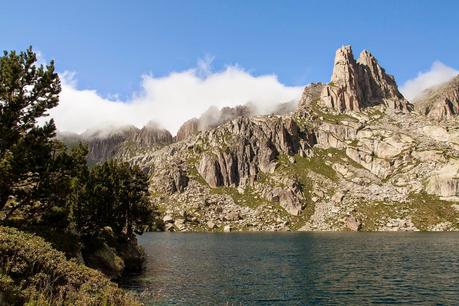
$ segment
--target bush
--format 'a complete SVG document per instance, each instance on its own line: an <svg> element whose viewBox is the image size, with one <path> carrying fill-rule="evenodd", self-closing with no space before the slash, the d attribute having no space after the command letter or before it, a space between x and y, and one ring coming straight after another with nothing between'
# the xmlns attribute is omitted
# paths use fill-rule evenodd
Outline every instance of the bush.
<svg viewBox="0 0 459 306"><path fill-rule="evenodd" d="M41 238L29 233L25 233L9 227L0 227L0 304L19 305L26 303L30 305L140 305L134 298L111 282L99 272L72 261L66 260L64 254L52 248L50 244Z"/></svg>

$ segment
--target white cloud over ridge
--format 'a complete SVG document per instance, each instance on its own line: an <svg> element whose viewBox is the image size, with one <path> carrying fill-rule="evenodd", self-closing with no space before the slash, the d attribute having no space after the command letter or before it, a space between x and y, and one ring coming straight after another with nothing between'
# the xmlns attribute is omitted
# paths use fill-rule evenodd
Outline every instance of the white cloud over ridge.
<svg viewBox="0 0 459 306"><path fill-rule="evenodd" d="M255 104L261 114L268 112L279 103L290 101L300 97L303 87L291 87L281 84L275 75L254 76L237 66L229 66L222 71L212 72L211 67L212 58L208 57L198 62L197 68L171 73L165 77L143 76L140 93L125 101L104 98L94 90L78 89L74 74L66 72L61 74L62 88L59 105L50 111L50 116L55 119L57 129L61 131L80 133L88 129L101 128L108 126L134 125L140 127L151 121L157 122L161 126L175 134L182 123L189 119L200 115L213 105L219 108L226 106L234 106L251 102Z"/></svg>
<svg viewBox="0 0 459 306"><path fill-rule="evenodd" d="M415 98L419 95L426 89L430 87L438 85L447 81L459 74L459 71L453 68L446 65L439 61L435 61L429 70L425 72L419 72L417 76L413 79L406 81L400 88L400 90L405 97L410 101Z"/></svg>

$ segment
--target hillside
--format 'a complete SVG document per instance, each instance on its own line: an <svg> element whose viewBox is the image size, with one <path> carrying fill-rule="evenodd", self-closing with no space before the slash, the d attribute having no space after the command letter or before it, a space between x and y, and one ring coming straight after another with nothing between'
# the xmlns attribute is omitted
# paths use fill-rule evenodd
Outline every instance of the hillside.
<svg viewBox="0 0 459 306"><path fill-rule="evenodd" d="M67 260L64 254L52 248L51 244L37 236L7 227L0 227L0 305L7 305L136 305L140 305L131 295L118 288L116 284L111 282L101 273L76 262Z"/></svg>

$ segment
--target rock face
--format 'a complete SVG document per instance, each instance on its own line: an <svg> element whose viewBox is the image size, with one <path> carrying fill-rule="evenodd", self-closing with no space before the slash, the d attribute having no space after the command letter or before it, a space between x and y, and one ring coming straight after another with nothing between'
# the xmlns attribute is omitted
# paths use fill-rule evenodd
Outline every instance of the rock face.
<svg viewBox="0 0 459 306"><path fill-rule="evenodd" d="M248 103L248 104L231 107L223 107L222 109L218 109L215 107L211 107L203 114L198 118L194 118L187 121L181 126L176 136L176 141L180 141L185 139L202 131L213 129L237 118L241 117L248 118L257 115L257 111L254 105ZM280 103L271 109L263 110L266 113L274 115L282 115L287 114L296 110L297 101L289 101L291 102Z"/></svg>
<svg viewBox="0 0 459 306"><path fill-rule="evenodd" d="M179 129L176 136L176 140L179 141L183 140L193 135L197 134L200 130L200 124L199 119L195 118L189 120L182 124L182 125Z"/></svg>
<svg viewBox="0 0 459 306"><path fill-rule="evenodd" d="M131 137L126 140L134 142L138 146L145 147L149 147L161 145L167 145L173 143L173 138L169 131L166 130L159 127L156 123L150 122L141 129L136 131Z"/></svg>
<svg viewBox="0 0 459 306"><path fill-rule="evenodd" d="M230 146L227 146L225 151L217 150L203 154L198 167L198 171L201 175L211 187L228 186L237 187L242 186L244 187L253 185L260 171L266 173L272 172L276 166L276 159L279 154L295 155L300 151L305 152L313 144L313 140L312 136L305 133L300 133L297 123L291 119L269 118L265 120L255 120L247 118L239 118L229 123L224 132L233 135L237 135ZM218 139L221 135L217 134L208 134L210 138Z"/></svg>
<svg viewBox="0 0 459 306"><path fill-rule="evenodd" d="M137 128L133 126L125 126L127 127L115 128L108 130L97 130L87 131L80 136L81 142L88 144L88 153L87 158L88 162L92 163L96 163L100 161L104 161L113 158L120 149L123 142L132 137L138 132Z"/></svg>
<svg viewBox="0 0 459 306"><path fill-rule="evenodd" d="M249 105L242 106L230 107L225 107L220 110L215 107L211 107L203 114L198 118L194 118L187 121L180 127L178 133L177 131L176 140L179 141L183 140L199 132L215 128L227 122L240 117L249 117L253 114L255 110Z"/></svg>
<svg viewBox="0 0 459 306"><path fill-rule="evenodd" d="M382 104L395 111L403 112L407 112L411 110L412 106L402 95L398 90L396 83L393 77L385 73L385 71L378 63L374 56L366 50L362 51L357 62L354 58L351 46L345 46L337 50L334 63L334 67L331 82L322 89L321 100L322 104L339 112L352 111L359 111L364 107Z"/></svg>
<svg viewBox="0 0 459 306"><path fill-rule="evenodd" d="M105 161L116 157L122 154L128 154L133 147L137 150L146 148L159 147L173 143L173 138L169 131L162 129L155 123L149 123L141 129L136 128L135 126L111 127L105 129L93 130L87 131L80 135L76 134L62 133L58 134L56 138L67 144L72 145L80 142L88 145L88 153L87 158L88 162L92 164Z"/></svg>
<svg viewBox="0 0 459 306"><path fill-rule="evenodd" d="M413 102L416 110L422 114L427 116L435 120L446 120L459 115L459 75L446 83L427 90L422 93L421 96L417 97Z"/></svg>
<svg viewBox="0 0 459 306"><path fill-rule="evenodd" d="M304 111L314 102L319 100L321 95L322 90L324 89L325 85L321 83L313 83L307 86L306 86L303 92L302 96L298 105L298 110L300 111Z"/></svg>
<svg viewBox="0 0 459 306"><path fill-rule="evenodd" d="M428 181L426 189L427 192L433 194L446 198L459 198L459 159L457 160L452 160L447 164L441 168L434 172Z"/></svg>

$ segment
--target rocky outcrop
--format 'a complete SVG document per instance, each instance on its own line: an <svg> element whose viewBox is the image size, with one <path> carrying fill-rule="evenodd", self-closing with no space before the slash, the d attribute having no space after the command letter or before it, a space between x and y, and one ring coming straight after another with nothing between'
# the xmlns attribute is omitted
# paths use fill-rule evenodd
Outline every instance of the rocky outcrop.
<svg viewBox="0 0 459 306"><path fill-rule="evenodd" d="M350 215L346 217L345 222L346 227L351 231L360 231L362 226L361 221L356 218L355 216L351 215Z"/></svg>
<svg viewBox="0 0 459 306"><path fill-rule="evenodd" d="M418 112L435 120L443 120L452 118L459 115L459 75L446 83L426 90L418 97L413 102L415 108Z"/></svg>
<svg viewBox="0 0 459 306"><path fill-rule="evenodd" d="M357 122L343 121L338 124L336 124L324 121L319 125L316 128L314 132L317 143L317 145L323 148L334 148L341 149L347 147L347 142L355 140L357 136L357 132L362 128L361 124Z"/></svg>
<svg viewBox="0 0 459 306"><path fill-rule="evenodd" d="M306 86L303 92L300 100L298 104L298 109L301 113L302 112L306 110L310 107L313 102L318 102L320 98L321 94L322 91L325 86L324 84L320 83L311 83L310 85Z"/></svg>
<svg viewBox="0 0 459 306"><path fill-rule="evenodd" d="M210 129L215 128L227 122L240 117L249 117L255 113L255 111L251 105L242 105L244 106L228 107L224 107L220 110L215 107L211 107L204 113L198 118L194 118L187 121L180 127L178 131L176 136L176 140L179 141L183 140L191 136L196 134L201 131L205 131Z"/></svg>
<svg viewBox="0 0 459 306"><path fill-rule="evenodd" d="M165 167L158 171L156 171L156 175L151 179L155 182L154 183L157 188L157 191L168 193L183 192L188 185L189 179L187 175L185 170L183 169L183 165L176 164L169 167Z"/></svg>
<svg viewBox="0 0 459 306"><path fill-rule="evenodd" d="M426 187L426 191L431 194L446 198L459 198L459 160L452 160L444 166L433 173L429 179Z"/></svg>
<svg viewBox="0 0 459 306"><path fill-rule="evenodd" d="M142 147L147 148L154 146L158 146L171 144L173 142L173 138L171 134L168 130L160 128L159 125L153 122L149 122L151 123L146 124L143 128L137 131L130 137L126 140L134 142L138 146Z"/></svg>
<svg viewBox="0 0 459 306"><path fill-rule="evenodd" d="M320 101L322 105L340 112L353 111L359 111L363 108L370 106L382 104L395 111L406 112L410 111L412 107L410 103L406 100L398 90L396 83L393 77L385 73L385 71L378 63L372 54L365 50L360 55L359 59L355 61L351 46L344 46L336 51L333 73L331 78L331 82L322 89Z"/></svg>
<svg viewBox="0 0 459 306"><path fill-rule="evenodd" d="M182 125L179 129L175 137L177 141L180 141L185 139L193 135L197 134L200 130L200 126L199 119L195 118L193 118L182 124Z"/></svg>
<svg viewBox="0 0 459 306"><path fill-rule="evenodd" d="M404 163L410 160L410 149L413 145L414 141L410 136L385 130L379 130L366 128L359 131L355 136L356 142L354 145L350 145L346 147L346 153L349 157L380 178L385 178L398 169Z"/></svg>
<svg viewBox="0 0 459 306"><path fill-rule="evenodd" d="M208 133L211 142L214 137L220 138L221 133L226 133L238 136L223 150L215 150L210 152L204 153L199 163L198 170L200 174L211 187L226 186L231 186L235 187L252 185L260 171L266 173L274 171L276 164L276 157L281 153L291 155L303 152L312 146L313 142L313 136L304 132L300 133L299 127L295 121L289 118L287 119L273 117L269 118L257 119L240 118L231 122L217 134Z"/></svg>
<svg viewBox="0 0 459 306"><path fill-rule="evenodd" d="M304 203L303 202L304 198L301 187L298 182L293 181L289 187L277 187L262 195L264 198L271 202L278 203L282 207L290 214L296 216L300 215L304 207Z"/></svg>

